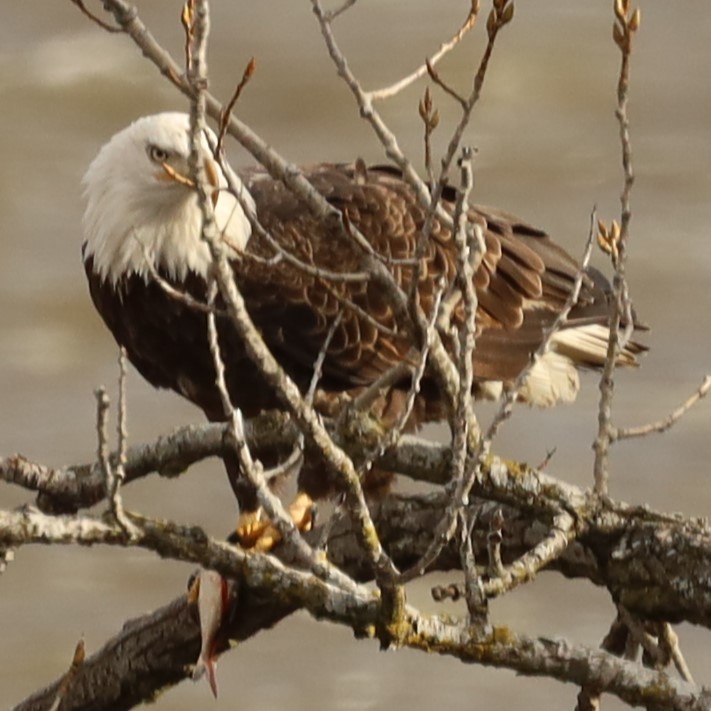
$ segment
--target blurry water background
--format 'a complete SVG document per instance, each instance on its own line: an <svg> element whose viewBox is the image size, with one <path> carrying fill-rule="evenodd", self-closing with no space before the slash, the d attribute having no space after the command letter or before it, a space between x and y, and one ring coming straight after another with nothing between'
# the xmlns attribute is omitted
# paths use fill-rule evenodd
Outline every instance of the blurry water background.
<svg viewBox="0 0 711 711"><path fill-rule="evenodd" d="M167 109L186 109L185 101L123 35L108 35L83 17L69 1L24 0L3 5L0 44L0 455L17 452L50 465L89 461L95 452L93 388L104 382L115 393L117 349L90 304L80 259L81 176L102 142L137 116ZM643 20L633 56L630 114L636 176L629 273L636 308L653 329L648 339L653 349L638 372L621 374L614 408L618 424L639 424L665 415L698 384L711 363L711 239L711 49L707 1L643 2ZM612 2L518 1L515 20L502 34L465 142L477 146L475 200L514 212L548 231L576 255L582 251L593 204L607 221L619 214L620 150L614 110L619 54L611 39ZM297 615L224 657L219 665L220 700L212 703L207 685L186 683L164 694L155 709L193 709L423 709L509 708L524 697L527 709L572 708L576 689L545 680L529 680L414 652L378 653L376 642L354 642L350 631ZM239 115L293 162L383 160L383 153L330 64L308 0L214 1L210 56L213 93L227 99L252 54L259 68L239 103ZM24 547L0 582L0 706L9 706L65 671L77 639L83 634L91 653L129 619L163 604L182 590L191 568L135 550ZM387 84L409 72L460 24L470 4L463 0L363 0L336 24L338 38L366 89ZM669 434L615 446L610 489L614 497L705 517L711 509L709 403L703 403ZM557 446L549 472L580 485L589 485L596 416L596 379L587 375L578 404L548 412L520 409L497 443L498 452L536 463ZM545 576L493 605L492 616L523 632L564 635L572 642L597 646L614 614L607 593L588 584ZM234 521L222 467L211 461L174 482L152 478L125 490L128 508L204 525L212 535L224 535ZM201 420L198 412L172 394L154 392L133 372L128 391L131 441L145 442L177 425ZM425 85L421 82L381 107L403 148L422 165L422 130L416 107ZM177 57L183 49L178 0L139 1L141 16ZM482 25L439 68L444 78L466 92L485 41ZM709 683L708 634L683 625L681 637L697 680ZM442 121L434 142L440 150L458 114L456 105L434 90ZM448 577L434 576L411 589L411 600L430 610L429 586ZM31 498L0 483L0 505L7 509ZM234 145L233 163L249 163L252 159Z"/></svg>

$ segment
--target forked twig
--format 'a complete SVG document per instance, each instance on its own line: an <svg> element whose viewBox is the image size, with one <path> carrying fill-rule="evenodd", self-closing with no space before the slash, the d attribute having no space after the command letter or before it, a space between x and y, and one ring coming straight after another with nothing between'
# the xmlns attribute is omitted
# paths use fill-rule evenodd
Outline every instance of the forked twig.
<svg viewBox="0 0 711 711"><path fill-rule="evenodd" d="M122 27L109 24L93 13L85 6L84 0L70 0L73 4L77 6L80 11L93 22L103 29L111 33L121 33L126 31Z"/></svg>
<svg viewBox="0 0 711 711"><path fill-rule="evenodd" d="M111 515L129 539L137 535L136 527L129 519L124 510L120 491L120 487L125 474L126 450L125 399L125 359L123 353L119 356L119 397L123 404L120 408L118 429L119 435L119 447L117 468L113 467L110 460L108 428L108 418L110 402L106 389L102 386L95 391L95 395L97 402L97 458L104 477L106 497Z"/></svg>

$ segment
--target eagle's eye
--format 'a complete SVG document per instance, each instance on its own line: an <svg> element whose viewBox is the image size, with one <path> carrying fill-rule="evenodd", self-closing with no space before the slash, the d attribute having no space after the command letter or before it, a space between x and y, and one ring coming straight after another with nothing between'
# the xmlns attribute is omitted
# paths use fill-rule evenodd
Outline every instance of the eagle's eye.
<svg viewBox="0 0 711 711"><path fill-rule="evenodd" d="M158 164L162 164L168 161L170 157L170 155L168 151L159 147L155 145L148 145L148 154L151 161Z"/></svg>

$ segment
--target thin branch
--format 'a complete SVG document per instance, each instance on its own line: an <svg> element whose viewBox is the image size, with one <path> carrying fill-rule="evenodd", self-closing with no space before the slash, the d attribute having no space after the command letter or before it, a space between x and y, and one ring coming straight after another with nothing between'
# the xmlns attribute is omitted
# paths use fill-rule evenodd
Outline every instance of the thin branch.
<svg viewBox="0 0 711 711"><path fill-rule="evenodd" d="M119 359L119 397L123 401L120 407L124 410L119 416L119 451L115 460L115 466L111 463L109 455L108 416L110 404L108 394L103 386L94 391L97 402L97 458L104 482L105 494L111 515L124 532L126 536L130 538L136 534L124 510L120 491L120 487L125 477L126 443L125 430L125 363L120 354Z"/></svg>
<svg viewBox="0 0 711 711"><path fill-rule="evenodd" d="M227 105L223 109L220 117L218 138L215 150L216 155L221 155L223 151L223 144L233 110L242 92L253 75L256 68L256 61L254 57L251 57L246 67L240 80L237 85L233 94Z"/></svg>
<svg viewBox="0 0 711 711"><path fill-rule="evenodd" d="M624 178L624 185L620 196L621 208L620 232L616 244L615 272L610 316L608 349L600 381L600 398L598 412L598 432L593 447L595 454L593 469L595 491L601 495L607 495L609 472L609 448L611 441L611 412L614 388L614 369L619 351L628 338L634 326L634 319L626 279L627 244L631 217L630 196L634 178L628 116L627 112L629 81L629 71L633 36L640 26L640 10L631 11L628 0L615 2L615 22L613 26L613 37L621 53L621 62L617 88L617 108L615 114L618 120ZM624 316L626 331L621 344L619 330Z"/></svg>
<svg viewBox="0 0 711 711"><path fill-rule="evenodd" d="M464 37L475 25L479 8L479 0L473 0L468 14L464 22L450 40L442 43L437 51L412 73L398 81L386 87L380 89L368 91L365 95L370 99L375 101L390 98L403 90L430 71L441 59L459 44ZM332 14L327 12L326 16L329 22L333 19Z"/></svg>
<svg viewBox="0 0 711 711"><path fill-rule="evenodd" d="M305 396L305 401L308 407L313 406L314 398L322 373L323 364L328 351L328 349L342 318L343 312L339 311L336 317L333 321L327 333L316 360L314 364L312 376L308 390Z"/></svg>
<svg viewBox="0 0 711 711"><path fill-rule="evenodd" d="M440 195L431 197L429 189L400 148L396 137L373 106L373 100L366 95L347 63L335 40L327 13L323 9L320 0L312 0L312 7L317 19L329 53L340 75L351 91L358 105L361 116L371 124L387 155L400 169L404 178L414 191L419 202L427 208L429 214L422 231L415 257L418 261L431 231L434 214L446 225L451 225L451 218L440 205ZM432 371L440 389L449 402L453 402L458 385L458 374L439 336L437 332L431 348L431 359ZM426 319L419 308L414 293L420 274L419 260L412 278L411 292L407 298L400 292L397 296L397 305L405 310L395 312L404 322L413 324L415 339L419 348L423 347L427 330Z"/></svg>
<svg viewBox="0 0 711 711"><path fill-rule="evenodd" d="M423 122L424 128L424 146L425 150L424 157L425 167L431 191L434 187L434 176L432 162L432 154L431 137L439 122L439 111L434 107L429 87L426 87L423 97L418 106L419 114Z"/></svg>
<svg viewBox="0 0 711 711"><path fill-rule="evenodd" d="M530 550L509 566L505 566L499 573L497 577L490 580L483 585L488 597L494 597L502 595L520 585L530 581L544 568L559 557L576 537L575 518L565 511L555 517L552 527L544 538Z"/></svg>
<svg viewBox="0 0 711 711"><path fill-rule="evenodd" d="M107 425L108 425L108 413L110 404L108 394L103 386L94 391L94 393L97 403L97 420L96 424L97 434L97 458L102 470L105 482L105 494L108 501L111 501L114 489L113 476L113 469L109 461L109 451Z"/></svg>
<svg viewBox="0 0 711 711"><path fill-rule="evenodd" d="M329 22L334 20L349 9L356 4L357 0L344 0L342 5L328 12L327 15Z"/></svg>
<svg viewBox="0 0 711 711"><path fill-rule="evenodd" d="M540 571L560 557L577 535L574 517L564 511L556 516L548 534L529 551L525 553L510 565L504 566L501 559L501 551L503 519L500 512L492 517L491 527L487 539L489 580L483 583L482 589L488 599L498 597L525 583L532 581ZM444 588L438 587L432 589L433 598L438 601L448 596L455 600L466 595L465 585L453 584Z"/></svg>
<svg viewBox="0 0 711 711"><path fill-rule="evenodd" d="M429 189L400 148L395 135L388 127L373 106L373 98L363 90L355 76L350 69L345 58L338 45L332 30L328 15L323 8L320 0L311 0L313 11L317 18L329 54L337 69L338 73L351 91L358 105L361 116L370 124L384 148L386 154L401 170L406 181L410 184L422 205L429 206L431 202ZM446 215L442 215L445 220L449 219Z"/></svg>
<svg viewBox="0 0 711 711"><path fill-rule="evenodd" d="M77 6L80 11L93 22L103 29L111 33L120 33L125 31L122 27L118 27L107 23L87 9L83 0L70 0L73 4Z"/></svg>
<svg viewBox="0 0 711 711"><path fill-rule="evenodd" d="M711 389L711 375L707 375L701 384L693 394L684 402L663 419L644 425L636 427L620 428L612 428L610 432L610 441L613 442L619 440L645 436L652 433L662 433L669 429L679 420L700 400L706 396Z"/></svg>
<svg viewBox="0 0 711 711"><path fill-rule="evenodd" d="M115 491L113 495L117 498L119 497L120 489L125 479L125 475L126 453L128 445L127 416L127 396L126 391L127 369L127 362L126 351L124 347L120 347L118 359L119 372L118 387L118 407L117 430L117 450L118 454L114 472L115 482Z"/></svg>
<svg viewBox="0 0 711 711"><path fill-rule="evenodd" d="M488 573L490 578L501 578L505 573L505 569L501 557L501 546L503 539L503 535L502 530L505 522L503 513L501 509L497 508L491 519L490 528L487 538L488 566Z"/></svg>
<svg viewBox="0 0 711 711"><path fill-rule="evenodd" d="M393 386L411 376L413 372L412 365L404 361L400 361L387 370L377 379L354 398L349 405L349 410L363 412L367 411L375 400L384 392L388 390Z"/></svg>
<svg viewBox="0 0 711 711"><path fill-rule="evenodd" d="M445 82L436 71L434 67L428 63L427 68L428 74L432 81L459 104L462 110L467 111L467 100Z"/></svg>
<svg viewBox="0 0 711 711"><path fill-rule="evenodd" d="M85 658L85 642L82 637L77 644L74 651L72 660L69 669L59 683L54 702L48 711L58 711L62 702L70 688L73 681L76 677L80 670Z"/></svg>
<svg viewBox="0 0 711 711"><path fill-rule="evenodd" d="M464 587L464 595L469 615L469 624L477 630L477 634L484 636L490 632L488 602L481 577L478 573L473 549L472 534L476 519L476 515L469 515L468 510L462 509L458 513L460 534L459 555L465 580Z"/></svg>
<svg viewBox="0 0 711 711"><path fill-rule="evenodd" d="M261 506L266 510L267 514L282 536L290 545L297 546L295 525L281 504L280 499L271 493L261 463L253 459L244 434L244 427L241 413L231 402L225 379L225 366L221 355L218 334L214 314L210 313L207 318L207 339L215 370L215 384L219 393L224 413L227 418L240 468L240 475L245 477L255 491ZM213 281L208 288L208 305L212 305L217 295L217 286Z"/></svg>

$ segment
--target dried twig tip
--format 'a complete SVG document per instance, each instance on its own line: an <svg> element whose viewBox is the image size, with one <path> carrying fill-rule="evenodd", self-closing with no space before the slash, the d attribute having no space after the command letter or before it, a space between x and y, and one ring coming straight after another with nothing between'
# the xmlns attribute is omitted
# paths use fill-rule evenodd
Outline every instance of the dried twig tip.
<svg viewBox="0 0 711 711"><path fill-rule="evenodd" d="M613 39L620 49L624 52L629 52L631 45L631 36L638 30L641 23L641 9L637 8L629 14L631 10L629 0L615 0L614 8L616 21L613 27Z"/></svg>
<svg viewBox="0 0 711 711"><path fill-rule="evenodd" d="M216 158L221 154L225 136L227 131L233 109L243 90L253 75L256 69L256 60L253 55L249 61L237 86L229 102L222 110L220 115L218 141L215 151Z"/></svg>

